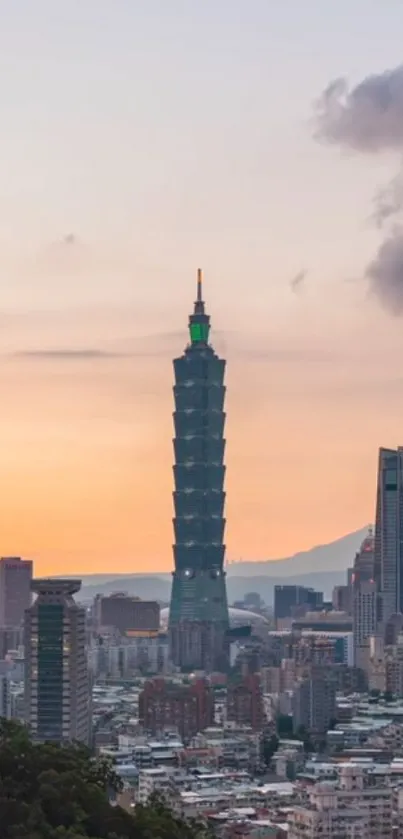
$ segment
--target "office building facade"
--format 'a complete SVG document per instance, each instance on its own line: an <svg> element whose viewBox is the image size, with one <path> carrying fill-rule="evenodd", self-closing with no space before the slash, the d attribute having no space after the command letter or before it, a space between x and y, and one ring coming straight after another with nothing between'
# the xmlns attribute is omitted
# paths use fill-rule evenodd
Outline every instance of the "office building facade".
<svg viewBox="0 0 403 839"><path fill-rule="evenodd" d="M393 614L403 612L403 448L399 446L396 450L381 448L379 452L377 486L374 556L374 577L378 590L381 595L381 612L378 619L384 624L388 621Z"/></svg>
<svg viewBox="0 0 403 839"><path fill-rule="evenodd" d="M0 559L0 627L17 628L22 627L24 619L25 610L31 605L31 584L33 569L33 563L29 560L24 560L18 557L4 557Z"/></svg>
<svg viewBox="0 0 403 839"><path fill-rule="evenodd" d="M169 621L169 636L171 657L174 664L184 670L222 671L227 669L229 662L229 644L228 639L229 621L224 564L225 495L224 488L225 467L224 462L225 388L224 384L225 362L217 356L209 342L210 318L206 313L202 295L201 271L198 272L197 297L189 323L190 341L182 356L174 360L175 381L174 392L175 409L174 416L175 437L174 442L175 463L174 468L174 564Z"/></svg>
<svg viewBox="0 0 403 839"><path fill-rule="evenodd" d="M274 590L274 615L277 626L280 621L290 619L293 615L298 607L302 606L306 606L313 609L320 609L323 603L323 593L315 591L314 589L296 585L275 585Z"/></svg>
<svg viewBox="0 0 403 839"><path fill-rule="evenodd" d="M160 607L158 601L147 601L118 592L107 596L97 595L94 601L94 619L95 627L99 631L105 628L115 629L122 635L147 635L158 634L160 625Z"/></svg>
<svg viewBox="0 0 403 839"><path fill-rule="evenodd" d="M48 741L59 743L77 741L90 744L90 710L91 706L85 637L85 611L74 602L73 595L81 588L81 580L39 579L32 582L32 589L36 596L36 600L26 613L24 630L25 650L25 719L31 731L34 740L41 742Z"/></svg>

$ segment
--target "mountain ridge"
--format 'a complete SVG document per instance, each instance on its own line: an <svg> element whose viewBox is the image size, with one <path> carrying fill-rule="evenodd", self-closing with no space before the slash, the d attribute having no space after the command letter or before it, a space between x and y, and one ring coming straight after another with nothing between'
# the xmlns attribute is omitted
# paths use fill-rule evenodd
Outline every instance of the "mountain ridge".
<svg viewBox="0 0 403 839"><path fill-rule="evenodd" d="M251 575L255 569L261 571L264 566L267 570L270 566L270 576L278 576L311 573L315 571L328 571L345 570L353 564L354 557L367 533L370 525L364 527L338 538L332 542L315 546L307 550L298 552L289 557L259 561L251 561L230 563L227 567L227 574L235 568L238 573L241 569ZM309 568L305 567L309 563Z"/></svg>
<svg viewBox="0 0 403 839"><path fill-rule="evenodd" d="M347 568L352 566L355 555L368 531L368 526L348 534L328 544L316 546L309 550L300 552L284 559L228 563L227 568L227 582L229 603L243 598L247 592L257 590L269 605L273 602L274 585L279 584L293 584L310 586L324 592L325 596L329 597L334 586L345 582ZM155 599L165 602L169 602L171 583L171 572L147 573L141 572L133 574L114 574L74 575L81 577L83 583L79 599L89 600L99 593L104 595L121 590L144 599Z"/></svg>

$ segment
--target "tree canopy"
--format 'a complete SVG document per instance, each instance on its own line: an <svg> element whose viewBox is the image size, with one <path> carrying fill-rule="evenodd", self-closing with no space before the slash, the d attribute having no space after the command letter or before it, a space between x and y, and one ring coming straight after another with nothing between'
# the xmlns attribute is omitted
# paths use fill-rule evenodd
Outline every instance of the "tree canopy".
<svg viewBox="0 0 403 839"><path fill-rule="evenodd" d="M137 806L132 814L110 803L110 792L119 792L121 783L109 761L94 758L86 747L79 745L58 746L51 744L36 744L31 741L25 728L17 723L0 719L0 839L81 839L86 836L95 839L202 839L204 828L196 823L189 823L178 817L160 801L154 801L149 805Z"/></svg>

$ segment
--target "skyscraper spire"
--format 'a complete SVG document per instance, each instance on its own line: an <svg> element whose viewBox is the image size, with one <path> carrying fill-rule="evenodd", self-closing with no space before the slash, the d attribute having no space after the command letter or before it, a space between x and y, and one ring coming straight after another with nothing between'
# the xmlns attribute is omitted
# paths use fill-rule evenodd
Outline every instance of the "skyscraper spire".
<svg viewBox="0 0 403 839"><path fill-rule="evenodd" d="M199 268L197 271L197 291L196 300L194 306L194 314L205 315L205 310L204 303L202 293L202 270Z"/></svg>
<svg viewBox="0 0 403 839"><path fill-rule="evenodd" d="M210 319L205 310L205 304L203 300L202 285L202 270L198 268L197 275L197 293L194 305L194 310L189 319L189 324L190 336L192 344L204 345L208 343L210 325Z"/></svg>
<svg viewBox="0 0 403 839"><path fill-rule="evenodd" d="M202 302L202 269L199 268L197 272L197 302Z"/></svg>

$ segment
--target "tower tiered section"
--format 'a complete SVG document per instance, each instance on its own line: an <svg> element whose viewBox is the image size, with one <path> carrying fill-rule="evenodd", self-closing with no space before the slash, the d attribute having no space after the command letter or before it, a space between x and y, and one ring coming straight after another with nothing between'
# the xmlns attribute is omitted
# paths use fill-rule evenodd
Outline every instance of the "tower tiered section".
<svg viewBox="0 0 403 839"><path fill-rule="evenodd" d="M225 470L224 461L225 441L224 437L225 361L219 358L209 343L210 319L206 313L202 292L202 276L199 270L197 281L197 296L189 322L190 341L182 356L174 360L175 383L174 388L174 426L175 430L174 447L175 462L174 469L174 565L169 624L171 656L174 663L184 670L225 670L228 665L228 634L229 624L224 565L225 495L224 486Z"/></svg>

